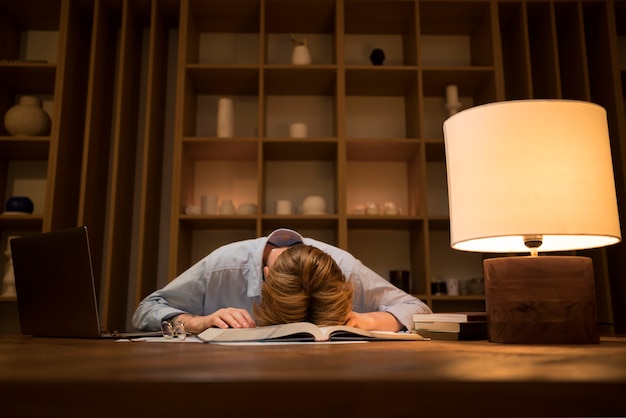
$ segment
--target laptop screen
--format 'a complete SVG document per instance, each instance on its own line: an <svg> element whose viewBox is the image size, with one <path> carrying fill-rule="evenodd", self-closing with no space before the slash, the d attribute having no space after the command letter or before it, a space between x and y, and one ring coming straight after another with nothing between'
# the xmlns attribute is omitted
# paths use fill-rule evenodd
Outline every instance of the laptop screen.
<svg viewBox="0 0 626 418"><path fill-rule="evenodd" d="M100 328L88 237L86 227L78 227L10 240L14 268L21 332L26 335L58 337L80 337L95 338L100 336Z"/></svg>

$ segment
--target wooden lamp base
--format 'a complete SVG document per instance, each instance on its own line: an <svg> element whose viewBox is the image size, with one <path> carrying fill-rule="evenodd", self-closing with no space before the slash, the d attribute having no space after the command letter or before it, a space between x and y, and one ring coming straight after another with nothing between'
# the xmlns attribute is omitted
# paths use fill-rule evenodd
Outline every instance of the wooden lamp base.
<svg viewBox="0 0 626 418"><path fill-rule="evenodd" d="M524 344L599 344L599 334L592 261L589 257L566 256L530 256L528 257L510 257L486 259L484 263L486 302L489 336L490 342Z"/></svg>

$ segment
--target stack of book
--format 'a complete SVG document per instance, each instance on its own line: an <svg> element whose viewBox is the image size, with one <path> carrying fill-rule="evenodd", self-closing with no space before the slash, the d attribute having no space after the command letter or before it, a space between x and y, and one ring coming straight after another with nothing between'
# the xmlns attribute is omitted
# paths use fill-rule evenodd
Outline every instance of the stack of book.
<svg viewBox="0 0 626 418"><path fill-rule="evenodd" d="M413 318L416 332L422 336L434 339L463 340L476 340L487 339L487 318L485 312L449 312L450 313L414 314Z"/></svg>

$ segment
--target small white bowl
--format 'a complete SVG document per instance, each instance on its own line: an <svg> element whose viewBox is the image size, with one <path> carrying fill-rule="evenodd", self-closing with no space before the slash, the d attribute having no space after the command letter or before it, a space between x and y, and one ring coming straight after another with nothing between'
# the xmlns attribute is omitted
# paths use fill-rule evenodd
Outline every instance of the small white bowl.
<svg viewBox="0 0 626 418"><path fill-rule="evenodd" d="M241 203L237 209L237 214L246 215L252 215L257 213L257 205L252 203Z"/></svg>

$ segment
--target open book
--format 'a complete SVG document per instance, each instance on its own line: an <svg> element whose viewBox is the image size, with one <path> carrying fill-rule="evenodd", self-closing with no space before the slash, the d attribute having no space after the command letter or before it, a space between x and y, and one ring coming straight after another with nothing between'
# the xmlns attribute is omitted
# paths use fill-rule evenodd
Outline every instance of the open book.
<svg viewBox="0 0 626 418"><path fill-rule="evenodd" d="M196 336L203 342L233 342L256 341L335 341L358 340L428 340L418 334L406 332L370 331L344 325L320 327L312 323L306 322L291 323L252 328L229 329L209 328Z"/></svg>

